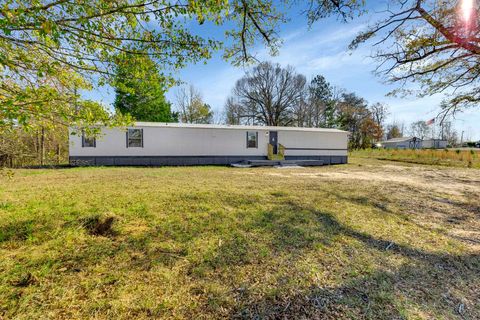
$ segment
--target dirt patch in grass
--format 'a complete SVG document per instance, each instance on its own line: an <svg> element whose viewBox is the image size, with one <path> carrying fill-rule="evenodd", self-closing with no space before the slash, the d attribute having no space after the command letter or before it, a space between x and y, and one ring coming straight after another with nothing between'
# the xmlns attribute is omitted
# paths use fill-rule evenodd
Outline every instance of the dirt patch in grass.
<svg viewBox="0 0 480 320"><path fill-rule="evenodd" d="M26 273L28 274L22 274L19 278L18 280L12 282L12 285L16 287L26 287L34 284L37 282L35 278L31 273Z"/></svg>
<svg viewBox="0 0 480 320"><path fill-rule="evenodd" d="M418 189L461 196L467 193L480 193L480 176L474 174L479 171L456 169L439 169L434 167L424 166L410 166L386 164L379 164L375 166L363 166L352 170L352 168L344 169L332 170L321 172L306 169L301 172L297 171L286 172L286 170L279 172L267 172L264 174L280 177L302 177L317 178L353 180L359 180L373 182L379 182L383 184L398 184L407 185Z"/></svg>
<svg viewBox="0 0 480 320"><path fill-rule="evenodd" d="M322 171L306 169L302 171L263 172L264 174L289 179L294 179L298 177L318 180L339 181L349 182L353 184L367 184L383 190L378 194L389 193L388 199L384 197L379 201L374 201L377 196L355 200L358 202L386 211L389 206L395 205L396 212L402 212L423 226L433 229L448 229L448 233L453 236L480 250L480 171L472 169L448 168L425 166L410 166L387 163L379 161L374 164L369 164L354 158L353 163L350 167L337 168ZM340 196L346 200L354 200Z"/></svg>
<svg viewBox="0 0 480 320"><path fill-rule="evenodd" d="M115 217L111 216L92 215L92 216L87 217L80 219L80 223L83 228L85 228L88 234L95 236L112 236L116 232L112 229L114 221L115 221Z"/></svg>

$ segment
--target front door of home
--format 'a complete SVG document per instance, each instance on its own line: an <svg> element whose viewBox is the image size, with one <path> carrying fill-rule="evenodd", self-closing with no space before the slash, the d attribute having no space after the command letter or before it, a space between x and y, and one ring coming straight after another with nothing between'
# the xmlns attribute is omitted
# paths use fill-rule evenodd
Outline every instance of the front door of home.
<svg viewBox="0 0 480 320"><path fill-rule="evenodd" d="M277 154L278 148L278 132L276 131L270 131L269 134L269 142L273 147L273 154Z"/></svg>

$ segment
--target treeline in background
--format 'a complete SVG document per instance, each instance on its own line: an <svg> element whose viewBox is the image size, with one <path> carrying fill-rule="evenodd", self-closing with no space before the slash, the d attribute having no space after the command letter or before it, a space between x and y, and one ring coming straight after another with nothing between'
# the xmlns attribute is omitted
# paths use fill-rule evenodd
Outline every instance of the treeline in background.
<svg viewBox="0 0 480 320"><path fill-rule="evenodd" d="M212 123L236 125L283 126L326 128L333 128L349 131L349 150L372 148L380 141L407 135L422 138L441 138L447 140L450 146L458 144L459 136L448 119L444 119L438 124L428 125L423 119L408 125L398 122L390 123L385 122L390 115L389 106L379 102L370 103L358 94L331 84L323 75L318 75L309 80L290 66L283 67L272 62L262 62L250 69L236 82L221 111L215 113L209 104L205 102L202 93L193 85L186 84L178 85L173 103L166 99L165 94L174 84L163 77L152 61L145 57L133 57L126 62L124 60L116 67L115 96L112 113L129 121L122 123L128 125L134 121L171 122L206 124ZM3 130L0 139L0 166L16 167L31 166L59 165L68 163L68 125L59 121L40 121L30 122L27 129L20 124L11 126Z"/></svg>

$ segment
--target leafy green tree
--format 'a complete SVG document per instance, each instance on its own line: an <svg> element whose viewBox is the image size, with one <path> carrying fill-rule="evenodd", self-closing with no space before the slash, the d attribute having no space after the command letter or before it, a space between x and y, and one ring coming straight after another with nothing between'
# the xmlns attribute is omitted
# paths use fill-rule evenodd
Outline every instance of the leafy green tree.
<svg viewBox="0 0 480 320"><path fill-rule="evenodd" d="M363 133L367 131L364 126L365 120L370 122L371 114L368 108L367 101L354 93L344 93L341 96L341 100L337 104L337 112L338 114L336 119L337 127L350 132L350 141L349 143L351 148L360 148L365 147L365 141Z"/></svg>
<svg viewBox="0 0 480 320"><path fill-rule="evenodd" d="M16 167L30 165L47 165L68 163L68 131L66 127L61 125L55 126L49 126L44 123L37 123L33 125L31 130L23 130L20 126L15 126L7 128L0 134L0 168L3 166Z"/></svg>
<svg viewBox="0 0 480 320"><path fill-rule="evenodd" d="M116 110L124 114L130 114L136 121L168 122L172 121L172 117L170 103L166 100L165 95L166 79L162 77L153 61L147 56L141 56L129 55L126 60L122 60L118 62L116 72L115 89L116 95L114 105Z"/></svg>
<svg viewBox="0 0 480 320"><path fill-rule="evenodd" d="M177 111L172 111L171 114L171 122L175 122L175 123L179 122L180 118L180 113Z"/></svg>
<svg viewBox="0 0 480 320"><path fill-rule="evenodd" d="M403 135L401 130L398 124L394 123L395 124L388 125L387 128L386 138L389 139L397 138L401 138Z"/></svg>
<svg viewBox="0 0 480 320"><path fill-rule="evenodd" d="M278 43L275 39L277 22L282 20L282 14L276 11L271 1L240 0L226 1L155 0L151 1L140 0L42 1L11 0L2 4L0 10L0 125L9 127L19 123L25 128L40 119L48 120L59 119L66 124L82 126L103 123L107 120L112 124L112 115L104 108L83 102L77 92L106 84L114 84L117 58L124 59L131 54L148 56L167 74L190 63L210 58L213 51L224 48L226 58L238 63L252 59L248 50L262 39L273 51ZM186 25L190 22L201 24L207 21L219 25L227 25L226 37L234 40L224 42L220 39L199 35ZM230 48L222 43L231 43Z"/></svg>
<svg viewBox="0 0 480 320"><path fill-rule="evenodd" d="M308 88L309 94L309 122L308 127L331 127L334 123L334 112L333 89L329 82L321 75L317 75L312 80Z"/></svg>
<svg viewBox="0 0 480 320"><path fill-rule="evenodd" d="M83 102L77 92L108 84L114 84L117 57L141 54L149 56L166 76L189 63L209 59L214 51L223 49L225 58L236 64L252 61L251 48L262 42L274 53L279 46L278 23L286 21L284 13L288 8L289 0L278 2L267 0L196 1L186 0L96 0L84 1L42 0L36 1L10 0L0 6L0 126L10 126L20 123L24 129L41 119L51 121L55 118L69 125L83 126L98 123L120 124L125 122L113 117L104 107ZM330 15L339 15L345 18L356 10L361 1L325 0L310 1L311 11L309 17L311 21ZM207 22L225 29L224 37L216 38L205 32L202 36L192 28L192 24L202 25Z"/></svg>
<svg viewBox="0 0 480 320"><path fill-rule="evenodd" d="M195 118L194 123L200 123L209 124L213 123L214 119L213 120L214 113L210 105L206 103L204 103L199 105L194 114L195 114Z"/></svg>

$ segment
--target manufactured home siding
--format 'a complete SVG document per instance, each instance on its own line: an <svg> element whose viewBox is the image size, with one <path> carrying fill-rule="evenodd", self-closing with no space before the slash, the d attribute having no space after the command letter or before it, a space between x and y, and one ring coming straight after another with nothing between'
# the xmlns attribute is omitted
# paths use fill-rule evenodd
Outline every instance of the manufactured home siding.
<svg viewBox="0 0 480 320"><path fill-rule="evenodd" d="M348 137L346 133L344 134L333 132L323 132L287 131L279 131L279 137L278 139L279 143L286 147L285 156L301 156L328 155L347 156L347 151Z"/></svg>
<svg viewBox="0 0 480 320"><path fill-rule="evenodd" d="M222 164L228 164L244 160L261 160L267 157L270 130L278 132L278 143L286 147L285 159L320 159L326 163L347 163L347 132L329 129L286 128L282 127L225 126L205 125L201 126L173 124L154 124L142 125L138 122L133 128L143 129L143 147L126 147L126 128L105 128L96 140L96 146L92 148L83 148L80 136L70 135L70 160L74 164L113 165L161 165ZM246 137L248 132L258 132L257 148L247 148Z"/></svg>
<svg viewBox="0 0 480 320"><path fill-rule="evenodd" d="M258 134L258 144L259 148L247 148L246 143L246 130L205 129L197 128L170 128L144 127L143 139L143 148L126 148L125 137L125 131L120 129L105 129L102 135L97 138L97 143L96 148L81 148L81 141L75 136L71 137L70 154L74 156L148 156L152 155L161 156L204 156L211 155L215 156L234 155L258 155L267 156L267 149L260 146L266 146L268 142L268 136L263 132Z"/></svg>

